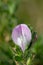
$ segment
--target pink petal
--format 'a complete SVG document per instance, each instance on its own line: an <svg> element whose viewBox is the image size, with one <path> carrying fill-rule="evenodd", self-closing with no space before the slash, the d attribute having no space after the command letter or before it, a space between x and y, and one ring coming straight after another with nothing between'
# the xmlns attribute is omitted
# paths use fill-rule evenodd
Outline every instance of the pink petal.
<svg viewBox="0 0 43 65"><path fill-rule="evenodd" d="M17 26L13 29L12 35L12 39L14 42L16 44L21 47L22 51L24 52L26 48L27 45L29 45L32 38L31 30L30 30L26 24L21 24Z"/></svg>

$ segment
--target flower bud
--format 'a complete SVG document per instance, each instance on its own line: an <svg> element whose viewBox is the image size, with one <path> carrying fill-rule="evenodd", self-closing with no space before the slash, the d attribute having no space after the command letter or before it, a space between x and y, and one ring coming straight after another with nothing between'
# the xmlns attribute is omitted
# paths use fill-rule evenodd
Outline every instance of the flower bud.
<svg viewBox="0 0 43 65"><path fill-rule="evenodd" d="M13 29L12 34L12 38L13 42L21 48L23 52L24 52L28 44L29 46L30 43L32 38L32 34L31 31L26 24L21 24L17 26Z"/></svg>

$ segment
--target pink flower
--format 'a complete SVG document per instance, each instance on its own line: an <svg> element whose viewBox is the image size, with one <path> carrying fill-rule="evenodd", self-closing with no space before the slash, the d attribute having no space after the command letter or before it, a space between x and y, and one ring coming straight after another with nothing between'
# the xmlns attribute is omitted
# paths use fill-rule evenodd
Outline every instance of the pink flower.
<svg viewBox="0 0 43 65"><path fill-rule="evenodd" d="M23 52L24 52L28 44L29 46L30 43L32 38L32 34L31 31L26 24L21 24L17 26L13 29L12 34L12 38L13 42L21 48Z"/></svg>

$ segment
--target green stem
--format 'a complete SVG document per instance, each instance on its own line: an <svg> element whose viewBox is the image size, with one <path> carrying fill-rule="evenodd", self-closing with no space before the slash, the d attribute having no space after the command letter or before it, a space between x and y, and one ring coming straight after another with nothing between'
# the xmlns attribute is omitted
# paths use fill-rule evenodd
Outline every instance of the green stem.
<svg viewBox="0 0 43 65"><path fill-rule="evenodd" d="M24 53L23 54L23 65L26 65L26 59Z"/></svg>

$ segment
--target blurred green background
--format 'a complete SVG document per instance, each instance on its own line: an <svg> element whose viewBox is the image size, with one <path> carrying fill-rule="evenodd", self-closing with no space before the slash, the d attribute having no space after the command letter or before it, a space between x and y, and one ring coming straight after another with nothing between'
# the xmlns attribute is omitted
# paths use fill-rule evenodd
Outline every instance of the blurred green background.
<svg viewBox="0 0 43 65"><path fill-rule="evenodd" d="M43 0L0 0L0 65L43 65ZM27 51L24 52L24 55L21 50L18 46L14 44L11 37L13 28L19 24L22 24L20 23L24 23L30 26L30 28L33 28L32 31L36 31L38 36L38 40L34 43L32 43L32 45L30 49L29 48L25 50Z"/></svg>

